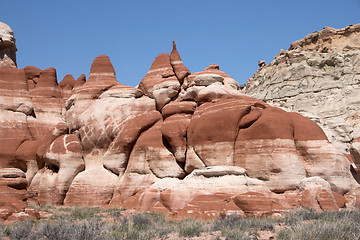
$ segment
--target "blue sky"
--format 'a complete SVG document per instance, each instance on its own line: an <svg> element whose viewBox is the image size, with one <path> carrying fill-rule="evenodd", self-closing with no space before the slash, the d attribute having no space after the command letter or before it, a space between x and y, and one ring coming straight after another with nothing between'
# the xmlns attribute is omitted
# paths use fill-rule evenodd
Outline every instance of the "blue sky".
<svg viewBox="0 0 360 240"><path fill-rule="evenodd" d="M98 1L63 0L59 1L39 1L1 0L0 21L6 23L14 30L18 50L17 59L19 69L31 65L44 69L50 67L57 68L58 82L67 74L71 74L76 78L84 72L88 78L91 63L95 57L102 54L108 55L116 71L118 82L135 87L147 72L156 56L164 52L170 53L172 46L172 39L176 41L179 52L185 65L193 72L201 71L211 63L219 64L220 68L243 85L258 68L257 64L258 60L265 60L268 64L281 49L288 49L290 43L302 38L311 32L320 30L325 26L341 28L351 24L360 23L360 0L334 0L270 1L266 0L248 1L233 0L213 1L192 0L172 1L168 0Z"/></svg>

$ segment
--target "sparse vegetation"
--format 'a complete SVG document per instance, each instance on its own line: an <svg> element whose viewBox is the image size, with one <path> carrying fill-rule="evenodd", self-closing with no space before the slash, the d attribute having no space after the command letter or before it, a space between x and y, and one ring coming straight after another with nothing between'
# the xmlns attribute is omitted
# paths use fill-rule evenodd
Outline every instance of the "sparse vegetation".
<svg viewBox="0 0 360 240"><path fill-rule="evenodd" d="M189 237L200 236L200 234L208 229L205 225L204 227L204 223L198 220L196 220L192 218L188 218L179 222L178 227L179 235L182 237Z"/></svg>
<svg viewBox="0 0 360 240"><path fill-rule="evenodd" d="M286 240L318 239L322 240L335 239L343 240L358 239L360 238L360 210L333 212L323 212L319 213L306 209L297 209L299 210L287 214L284 219L285 227L280 230L277 235L277 239Z"/></svg>
<svg viewBox="0 0 360 240"><path fill-rule="evenodd" d="M245 218L235 215L231 215L206 222L191 218L176 222L166 220L164 215L153 213L143 213L127 214L121 209L106 209L83 207L66 208L45 206L36 209L51 213L50 217L36 221L26 221L7 224L0 224L0 239L38 239L42 240L49 239L55 240L59 239L78 240L85 239L89 240L96 239L110 240L121 239L141 240L145 239L189 239L206 235L211 236L207 239L258 239L265 232L271 232L278 240L291 239L360 239L360 210L333 212L317 212L306 209L300 209L287 213L281 218Z"/></svg>
<svg viewBox="0 0 360 240"><path fill-rule="evenodd" d="M220 230L223 236L230 240L233 239L256 239L259 230L270 230L270 231L274 230L277 221L273 219L269 218L261 218L263 219L255 218L244 218L237 215L230 215L223 218L219 218L214 221L212 225L212 230Z"/></svg>

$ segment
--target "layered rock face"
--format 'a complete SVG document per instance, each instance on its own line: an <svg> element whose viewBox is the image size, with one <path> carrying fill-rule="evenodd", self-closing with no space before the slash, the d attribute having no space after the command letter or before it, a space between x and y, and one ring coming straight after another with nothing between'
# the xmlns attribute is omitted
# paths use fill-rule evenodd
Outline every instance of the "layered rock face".
<svg viewBox="0 0 360 240"><path fill-rule="evenodd" d="M360 24L355 24L342 29L334 29L326 26L322 31L312 33L301 40L292 43L287 51L281 51L270 64L259 64L260 68L248 82L244 90L247 95L264 101L274 106L280 107L288 111L293 111L311 119L320 125L333 145L343 152L348 153L350 147L349 143L354 139L360 136L359 100L360 88Z"/></svg>
<svg viewBox="0 0 360 240"><path fill-rule="evenodd" d="M3 99L1 107L0 143L7 148L0 149L0 191L12 197L0 197L1 219L10 219L18 211L25 211L26 202L37 204L104 206L134 208L139 211L155 211L165 213L175 220L190 216L207 219L234 213L245 216L270 215L301 206L309 207L317 210L338 210L343 207L354 207L357 203L357 183L350 171L350 163L344 155L331 145L321 128L312 121L296 113L290 113L244 94L238 83L214 64L192 75L182 62L174 42L171 54L163 53L156 57L149 71L136 89L119 83L109 57L102 55L93 60L88 81L82 75L76 81L69 74L58 85L54 68L43 70L32 67L21 69L0 67L1 95Z"/></svg>
<svg viewBox="0 0 360 240"><path fill-rule="evenodd" d="M42 71L35 67L29 66L22 69L16 69L16 49L14 35L10 27L0 22L0 98L1 102L0 107L0 184L1 191L0 204L1 219L16 219L25 217L34 217L30 210L26 209L28 196L27 189L33 178L40 168L44 167L44 162L41 157L40 159L42 148L56 139L60 134L64 134L64 127L59 131L55 126L66 126L64 121L64 117L61 113L61 103L63 99L56 77L56 71L53 67Z"/></svg>

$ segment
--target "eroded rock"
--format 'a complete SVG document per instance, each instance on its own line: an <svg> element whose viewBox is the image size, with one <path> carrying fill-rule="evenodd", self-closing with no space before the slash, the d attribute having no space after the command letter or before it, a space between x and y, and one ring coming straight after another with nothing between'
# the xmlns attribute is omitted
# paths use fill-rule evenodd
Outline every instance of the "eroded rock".
<svg viewBox="0 0 360 240"><path fill-rule="evenodd" d="M211 219L229 214L237 214L241 216L260 216L277 214L301 206L321 211L336 210L359 205L360 193L358 183L360 179L353 166L360 161L358 140L353 141L351 151L355 164L351 162L329 142L324 132L316 123L297 113L291 113L269 104L275 102L274 97L267 98L268 103L245 95L236 81L221 70L218 65L212 64L201 72L191 74L182 61L174 43L172 52L161 54L155 59L149 71L137 87L126 86L117 81L115 71L108 57L102 54L93 61L88 80L82 74L76 81L70 74L57 84L56 70L52 67L44 70L29 66L22 70L12 66L0 66L0 111L0 206L0 219L23 219L37 215L25 209L27 202L35 204L106 206L133 208L139 211L155 211L168 214L172 220L191 216L203 219ZM359 28L351 27L343 32L329 29L294 44L288 52L283 52L271 64L259 63L260 69L255 75L253 82L259 81L259 88L262 92L260 76L267 76L269 69L276 69L274 76L279 76L273 86L282 86L281 77L303 79L301 66L308 53L312 56L307 65L332 73L337 71L348 72L345 64L339 71L332 68L348 60L355 68L358 49L346 47L352 42L343 39L347 32L350 40ZM310 72L326 84L327 73ZM291 91L280 90L290 99ZM327 50L317 48L318 44L326 46ZM352 59L343 61L338 55ZM258 91L250 86L246 91ZM307 100L297 102L306 106ZM293 66L294 70L287 71L288 66ZM276 89L270 94L278 94ZM336 39L331 43L328 38Z"/></svg>

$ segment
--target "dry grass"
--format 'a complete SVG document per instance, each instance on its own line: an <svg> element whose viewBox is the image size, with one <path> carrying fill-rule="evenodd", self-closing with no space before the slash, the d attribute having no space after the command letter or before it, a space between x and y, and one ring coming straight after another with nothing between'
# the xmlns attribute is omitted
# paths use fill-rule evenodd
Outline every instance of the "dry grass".
<svg viewBox="0 0 360 240"><path fill-rule="evenodd" d="M263 239L262 233L269 232L277 239L301 239L359 239L360 233L360 210L318 213L307 209L300 209L288 213L281 219L265 218L244 218L234 215L216 219L210 222L204 222L190 218L177 222L165 220L165 216L157 213L137 213L129 215L123 209L106 209L83 207L70 208L45 206L36 209L50 213L49 217L36 221L27 221L8 224L0 224L0 239L65 239L72 240L85 239L89 240L94 239L129 239L133 240L160 239Z"/></svg>

